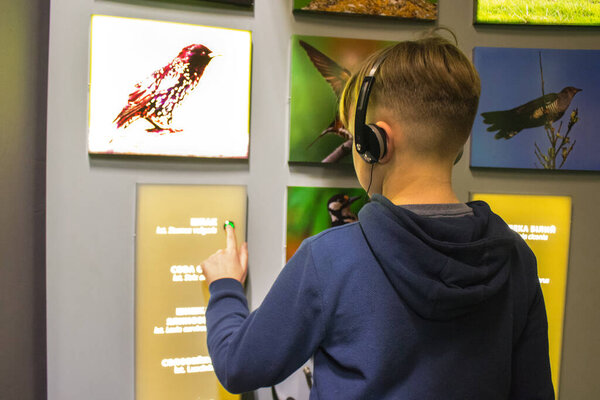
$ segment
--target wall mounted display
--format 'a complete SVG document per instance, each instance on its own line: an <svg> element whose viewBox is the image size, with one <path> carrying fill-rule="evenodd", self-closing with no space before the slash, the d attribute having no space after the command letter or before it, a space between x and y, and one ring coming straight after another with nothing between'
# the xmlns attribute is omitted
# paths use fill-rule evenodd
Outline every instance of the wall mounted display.
<svg viewBox="0 0 600 400"><path fill-rule="evenodd" d="M252 6L254 2L254 0L204 0L206 1L218 3L231 4L243 6Z"/></svg>
<svg viewBox="0 0 600 400"><path fill-rule="evenodd" d="M351 134L342 124L338 115L338 100L346 82L359 64L369 55L375 51L393 44L394 42L325 37L307 36L292 36L292 43L290 125L290 146L289 161L308 163L352 163L350 153L352 142Z"/></svg>
<svg viewBox="0 0 600 400"><path fill-rule="evenodd" d="M208 288L200 264L205 259L226 244L226 236L223 225L226 220L234 221L239 244L245 240L246 224L246 188L241 186L144 185L137 187L135 306L135 391L137 400L173 399L188 400L224 400L241 398L224 390L217 380L207 349L205 313L209 297Z"/></svg>
<svg viewBox="0 0 600 400"><path fill-rule="evenodd" d="M153 155L218 158L248 158L251 48L251 33L247 31L147 20L96 15L92 17L89 110L89 154Z"/></svg>
<svg viewBox="0 0 600 400"><path fill-rule="evenodd" d="M432 21L437 19L438 0L327 0L293 0L294 12L298 12L349 15L388 17L428 21Z"/></svg>
<svg viewBox="0 0 600 400"><path fill-rule="evenodd" d="M588 0L536 0L532 1L516 0L474 0L474 22L481 24L552 25L572 25L595 26L600 25L600 3Z"/></svg>
<svg viewBox="0 0 600 400"><path fill-rule="evenodd" d="M600 137L597 133L600 122L600 73L600 50L571 50L492 48L481 47L474 50L474 62L481 78L482 88L478 114L475 119L471 141L471 167L565 170L600 170Z"/></svg>
<svg viewBox="0 0 600 400"><path fill-rule="evenodd" d="M287 221L286 260L289 260L296 251L303 240L331 227L338 226L356 221L358 212L367 201L367 195L363 189L353 188L330 188L308 187L288 187L287 196Z"/></svg>
<svg viewBox="0 0 600 400"><path fill-rule="evenodd" d="M472 194L472 200L482 200L488 203L494 212L501 216L513 230L520 234L533 251L537 259L538 273L545 301L549 327L548 331L549 339L550 358L553 382L556 394L558 391L562 346L563 326L568 265L568 258L571 223L571 198L566 196L549 196L494 194Z"/></svg>

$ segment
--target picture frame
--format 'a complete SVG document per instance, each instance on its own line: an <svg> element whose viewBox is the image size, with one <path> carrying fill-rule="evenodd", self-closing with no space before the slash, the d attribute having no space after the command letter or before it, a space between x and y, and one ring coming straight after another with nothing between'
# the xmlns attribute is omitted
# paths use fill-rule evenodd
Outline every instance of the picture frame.
<svg viewBox="0 0 600 400"><path fill-rule="evenodd" d="M478 111L474 123L470 142L471 148L470 167L475 168L494 168L577 171L600 171L600 159L596 156L600 150L600 140L595 133L600 120L597 110L600 105L600 100L596 94L600 87L600 75L596 73L600 67L600 50L577 50L476 47L473 54L474 63L480 75L482 88Z"/></svg>
<svg viewBox="0 0 600 400"><path fill-rule="evenodd" d="M318 15L337 17L357 17L380 18L404 20L419 22L432 22L438 19L438 0L408 0L402 3L389 1L383 5L381 1L371 0L350 1L344 0L339 0L335 2L324 0L292 0L293 6L293 11L295 14Z"/></svg>
<svg viewBox="0 0 600 400"><path fill-rule="evenodd" d="M535 2L519 0L473 0L473 20L475 25L510 25L533 26L600 26L600 4L594 3L584 0L535 0Z"/></svg>
<svg viewBox="0 0 600 400"><path fill-rule="evenodd" d="M247 159L249 140L251 54L252 36L248 31L161 21L98 15L93 15L91 26L88 149L89 155L120 156L156 156L202 158Z"/></svg>

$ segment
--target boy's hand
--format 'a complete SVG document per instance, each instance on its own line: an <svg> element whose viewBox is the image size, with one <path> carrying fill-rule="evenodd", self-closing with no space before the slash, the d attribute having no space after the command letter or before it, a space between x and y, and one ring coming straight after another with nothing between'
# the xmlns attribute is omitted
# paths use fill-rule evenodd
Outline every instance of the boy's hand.
<svg viewBox="0 0 600 400"><path fill-rule="evenodd" d="M247 242L243 243L238 250L237 245L234 228L229 225L226 226L227 238L227 248L219 250L201 263L201 266L207 282L210 285L213 281L225 278L232 278L238 280L243 285L247 275L248 255Z"/></svg>

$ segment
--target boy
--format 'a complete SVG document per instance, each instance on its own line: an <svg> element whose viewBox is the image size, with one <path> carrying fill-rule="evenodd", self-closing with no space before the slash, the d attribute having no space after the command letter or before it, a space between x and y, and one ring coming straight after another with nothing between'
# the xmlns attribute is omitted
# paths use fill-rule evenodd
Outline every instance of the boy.
<svg viewBox="0 0 600 400"><path fill-rule="evenodd" d="M310 399L554 399L549 367L546 316L534 256L525 243L483 202L460 203L450 186L453 163L468 138L478 105L481 82L473 66L457 47L436 35L415 41L402 42L369 58L347 84L340 102L340 114L354 135L353 160L358 179L372 199L359 213L359 222L333 228L306 240L283 270L259 309L249 314L242 286L247 269L247 248L244 243L238 252L232 228L227 227L227 249L217 252L202 264L210 286L211 296L207 312L208 346L218 378L230 392L243 392L280 382L314 355L314 381Z"/></svg>

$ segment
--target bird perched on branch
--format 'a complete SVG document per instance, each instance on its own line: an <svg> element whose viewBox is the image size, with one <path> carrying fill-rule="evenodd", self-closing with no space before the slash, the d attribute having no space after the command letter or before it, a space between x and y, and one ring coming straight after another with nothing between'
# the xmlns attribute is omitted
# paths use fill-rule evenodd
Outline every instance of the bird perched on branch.
<svg viewBox="0 0 600 400"><path fill-rule="evenodd" d="M522 130L525 129L544 126L546 122L553 123L562 117L569 106L575 94L582 90L574 87L569 86L564 88L558 93L550 93L524 104L509 110L501 111L485 112L481 114L484 119L483 122L490 125L486 130L491 132L498 131L495 135L495 139L510 139Z"/></svg>
<svg viewBox="0 0 600 400"><path fill-rule="evenodd" d="M114 120L118 128L125 128L138 119L144 119L151 123L154 127L147 129L148 132L169 133L181 131L168 127L172 121L172 111L197 85L206 67L213 58L211 50L201 44L193 44L183 48L171 62L162 68L154 72L146 79L136 84L133 92L129 94L128 103Z"/></svg>
<svg viewBox="0 0 600 400"><path fill-rule="evenodd" d="M358 220L357 216L350 210L350 206L361 197L359 196L353 197L343 194L336 194L328 200L327 206L331 219L331 227L340 226L348 223L355 222Z"/></svg>
<svg viewBox="0 0 600 400"><path fill-rule="evenodd" d="M299 44L306 52L310 60L322 76L328 82L337 98L339 98L347 81L351 75L350 71L338 64L326 55L304 41L299 39ZM342 123L337 112L334 119L328 127L317 136L317 138L308 146L310 147L318 140L327 134L333 134L343 139L345 141L327 157L322 162L335 162L350 152L351 148L352 138L351 134Z"/></svg>

